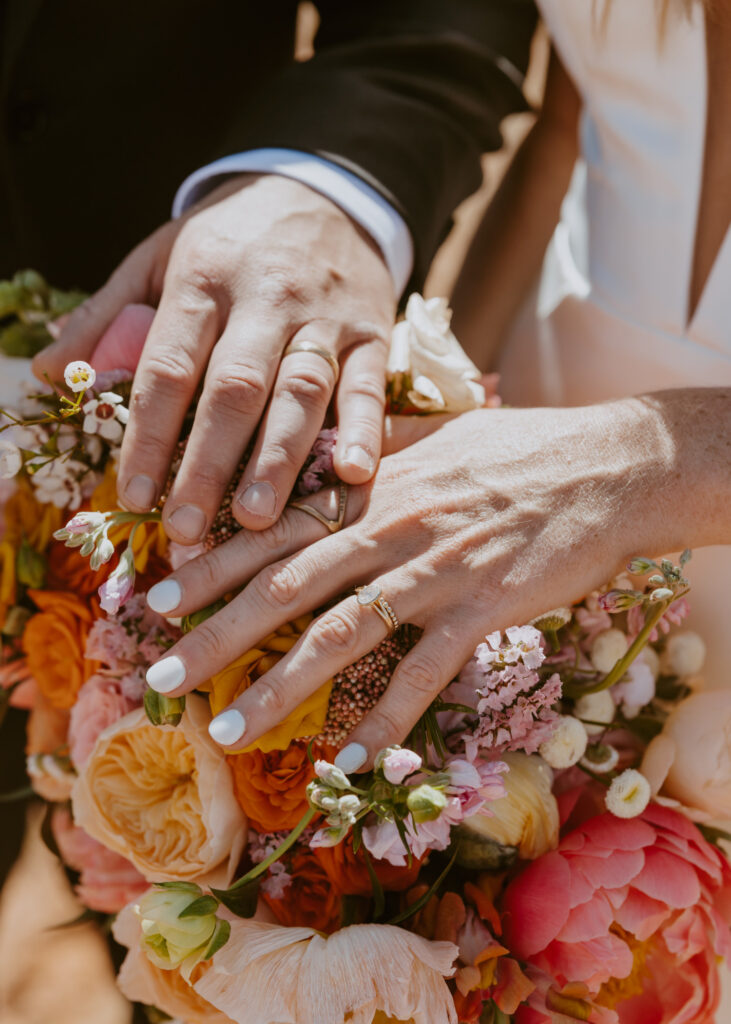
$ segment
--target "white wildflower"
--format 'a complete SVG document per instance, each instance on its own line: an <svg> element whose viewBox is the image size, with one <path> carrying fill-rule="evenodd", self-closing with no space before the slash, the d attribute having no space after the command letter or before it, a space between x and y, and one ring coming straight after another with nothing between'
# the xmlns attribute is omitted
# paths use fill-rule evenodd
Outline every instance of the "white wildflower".
<svg viewBox="0 0 731 1024"><path fill-rule="evenodd" d="M98 434L106 440L112 443L120 443L123 435L123 426L127 423L129 416L129 411L122 403L122 397L113 392L102 392L99 397L84 404L83 409L85 416L83 424L83 431L88 434Z"/></svg>
<svg viewBox="0 0 731 1024"><path fill-rule="evenodd" d="M38 466L31 477L36 499L40 502L46 504L50 503L61 509L67 508L73 510L79 507L83 496L81 479L87 472L87 466L74 460L58 458Z"/></svg>
<svg viewBox="0 0 731 1024"><path fill-rule="evenodd" d="M682 677L697 675L701 670L705 661L706 651L706 646L702 637L696 633L689 630L669 637L662 659L662 668L665 673Z"/></svg>
<svg viewBox="0 0 731 1024"><path fill-rule="evenodd" d="M616 816L622 818L629 818L636 817L644 811L651 799L651 789L649 781L638 771L634 769L627 769L613 780L607 792L605 800L607 809Z"/></svg>
<svg viewBox="0 0 731 1024"><path fill-rule="evenodd" d="M570 715L559 717L557 725L551 737L539 746L539 754L550 767L557 770L568 768L577 763L582 757L586 750L588 739L585 727L578 719Z"/></svg>
<svg viewBox="0 0 731 1024"><path fill-rule="evenodd" d="M22 467L23 463L22 453L16 444L9 440L0 438L0 479L10 479L16 476Z"/></svg>
<svg viewBox="0 0 731 1024"><path fill-rule="evenodd" d="M619 760L619 753L617 749L607 744L598 743L588 747L586 753L580 762L581 766L586 768L596 773L603 774L610 772L615 768Z"/></svg>
<svg viewBox="0 0 731 1024"><path fill-rule="evenodd" d="M64 379L68 388L75 393L82 392L93 386L96 379L96 371L85 361L78 360L68 363L64 372Z"/></svg>

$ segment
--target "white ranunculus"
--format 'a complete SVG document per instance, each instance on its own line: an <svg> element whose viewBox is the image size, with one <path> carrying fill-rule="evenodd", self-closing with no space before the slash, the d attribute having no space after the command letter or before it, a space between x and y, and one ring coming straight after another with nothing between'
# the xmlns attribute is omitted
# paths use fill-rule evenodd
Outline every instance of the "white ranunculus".
<svg viewBox="0 0 731 1024"><path fill-rule="evenodd" d="M445 298L426 299L414 292L407 302L405 318L394 326L388 365L388 381L402 381L406 378L411 382L407 395L409 402L422 412L461 412L481 407L485 401L485 390L480 382L481 373L466 355L450 328L451 312Z"/></svg>

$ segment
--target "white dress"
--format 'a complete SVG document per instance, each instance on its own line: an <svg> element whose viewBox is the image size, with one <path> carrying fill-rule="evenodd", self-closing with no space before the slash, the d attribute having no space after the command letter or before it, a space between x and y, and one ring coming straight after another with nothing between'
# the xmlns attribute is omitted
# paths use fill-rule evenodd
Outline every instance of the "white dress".
<svg viewBox="0 0 731 1024"><path fill-rule="evenodd" d="M523 405L578 405L659 389L688 386L731 385L731 230L726 236L694 314L688 317L688 300L705 145L706 101L706 49L702 5L696 4L690 21L680 12L670 18L664 40L659 40L654 0L613 0L608 22L602 30L591 14L602 7L589 0L538 0L556 48L583 99L578 163L545 259L537 290L514 323L502 353L500 390L507 403ZM731 684L731 546L698 550L687 568L692 585L690 626L704 635L708 648L705 676L708 686Z"/></svg>

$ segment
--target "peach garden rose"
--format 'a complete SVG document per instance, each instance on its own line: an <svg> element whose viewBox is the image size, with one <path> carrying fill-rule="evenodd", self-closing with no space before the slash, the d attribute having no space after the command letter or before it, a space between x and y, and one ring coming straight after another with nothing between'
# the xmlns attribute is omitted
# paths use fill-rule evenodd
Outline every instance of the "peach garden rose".
<svg viewBox="0 0 731 1024"><path fill-rule="evenodd" d="M222 749L210 739L207 729L211 717L205 700L195 695L188 697L185 712L178 728L151 725L142 708L131 712L102 732L81 770L71 795L75 822L97 840L128 859L149 881L209 878L216 869L215 884L228 885L238 863L247 835L247 821L235 799L230 772Z"/></svg>

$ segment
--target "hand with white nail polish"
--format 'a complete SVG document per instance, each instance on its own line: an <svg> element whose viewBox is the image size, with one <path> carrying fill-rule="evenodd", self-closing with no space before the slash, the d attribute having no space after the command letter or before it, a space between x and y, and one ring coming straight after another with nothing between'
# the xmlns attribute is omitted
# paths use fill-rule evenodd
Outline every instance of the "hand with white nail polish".
<svg viewBox="0 0 731 1024"><path fill-rule="evenodd" d="M347 483L360 484L373 476L381 451L387 356L396 303L391 276L379 250L357 224L328 198L287 177L247 174L230 179L180 219L165 225L131 253L101 290L71 315L58 340L37 356L35 371L60 380L67 361L78 358L93 359L95 344L130 302L158 307L153 320L139 320L143 333L119 467L119 501L132 512L150 511L162 496L186 414L202 383L184 455L164 505L163 522L170 537L180 544L196 544L205 537L247 449L252 451L233 498L232 514L246 529L264 530L278 520L333 400L339 433L334 462L337 474Z"/></svg>
<svg viewBox="0 0 731 1024"><path fill-rule="evenodd" d="M614 575L632 554L720 542L728 522L726 498L702 425L694 436L689 413L701 400L715 431L727 415L723 389L687 389L578 409L484 409L451 418L392 419L385 431L387 454L370 484L349 489L344 529L332 535L313 517L289 507L272 533L241 532L224 544L189 562L149 593L152 607L179 615L189 614L242 587L230 602L183 637L148 674L150 685L178 695L201 684L282 626L311 611L324 608L285 655L211 722L211 735L223 745L248 745L279 724L335 675L375 648L387 636L387 626L369 601L370 588L355 598L353 587L371 583L403 622L418 626L424 633L398 664L387 690L344 743L337 765L347 772L365 770L382 747L401 742L430 703L461 669L488 632L527 622L548 608L569 605ZM337 490L328 487L307 500L331 518ZM682 503L677 492L678 472L685 482Z"/></svg>

